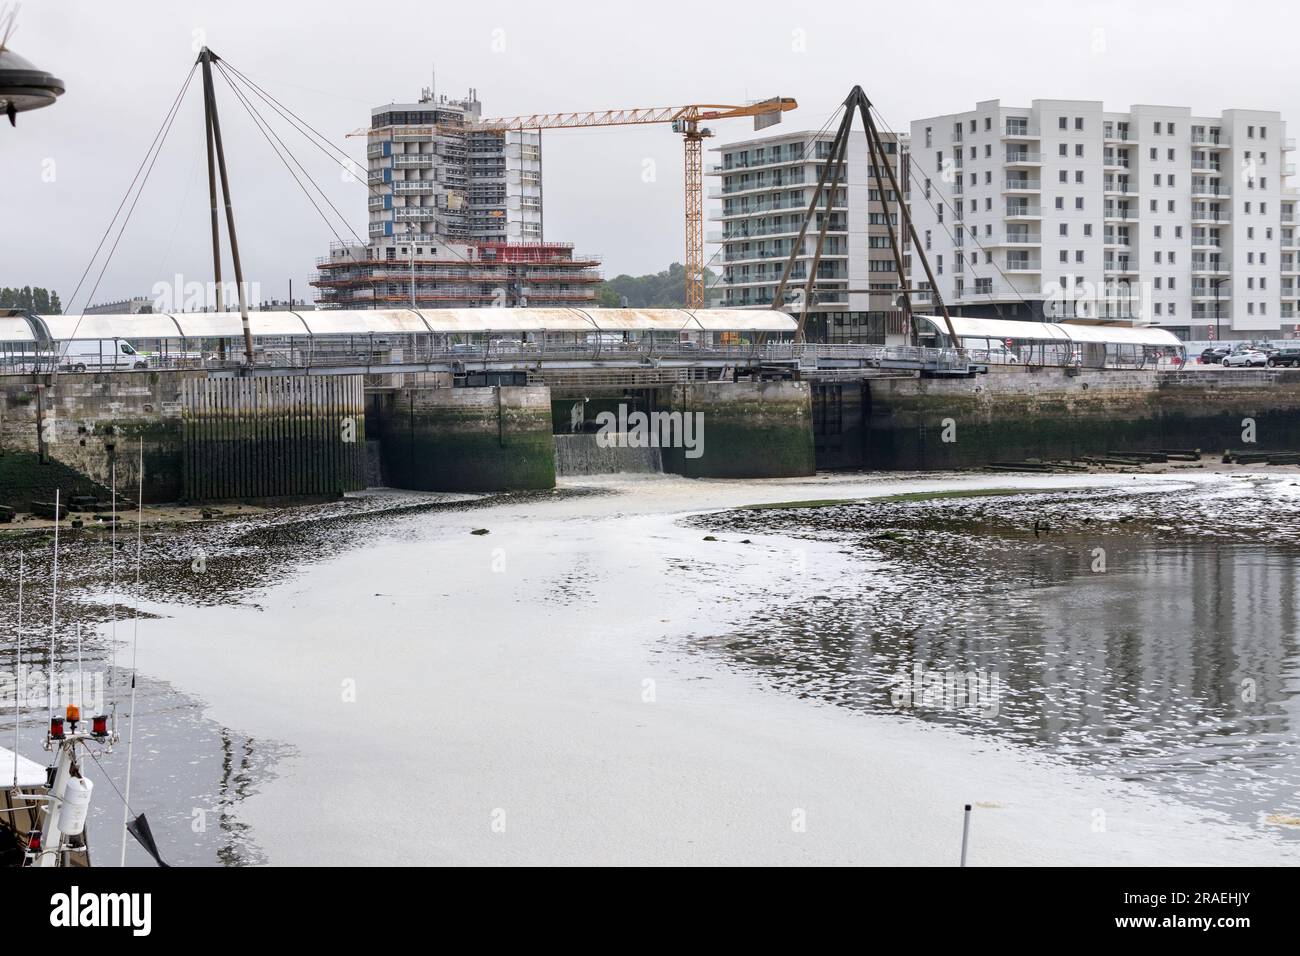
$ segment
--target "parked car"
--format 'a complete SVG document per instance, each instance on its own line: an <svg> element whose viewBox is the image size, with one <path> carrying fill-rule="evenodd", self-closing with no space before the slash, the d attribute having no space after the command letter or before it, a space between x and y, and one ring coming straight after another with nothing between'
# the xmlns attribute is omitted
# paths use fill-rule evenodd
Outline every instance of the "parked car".
<svg viewBox="0 0 1300 956"><path fill-rule="evenodd" d="M1278 367L1282 366L1291 367L1300 367L1300 347L1284 347L1275 352L1267 357L1267 365L1270 367Z"/></svg>
<svg viewBox="0 0 1300 956"><path fill-rule="evenodd" d="M1268 362L1268 357L1264 352L1252 349L1244 349L1228 353L1221 363L1226 367L1265 367Z"/></svg>
<svg viewBox="0 0 1300 956"><path fill-rule="evenodd" d="M57 344L57 351L60 356L59 368L78 372L123 369L144 369L149 364L128 341L120 339L84 339L63 341Z"/></svg>
<svg viewBox="0 0 1300 956"><path fill-rule="evenodd" d="M1204 349L1200 355L1200 362L1203 364L1221 364L1225 355L1229 352L1229 348L1222 346L1212 346Z"/></svg>

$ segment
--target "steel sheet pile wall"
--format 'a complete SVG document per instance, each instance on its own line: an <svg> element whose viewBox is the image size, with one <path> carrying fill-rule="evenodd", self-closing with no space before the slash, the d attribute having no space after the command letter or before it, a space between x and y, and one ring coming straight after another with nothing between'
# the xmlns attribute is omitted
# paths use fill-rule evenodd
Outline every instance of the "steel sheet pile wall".
<svg viewBox="0 0 1300 956"><path fill-rule="evenodd" d="M365 488L364 389L361 375L340 376L278 376L195 380L185 383L183 420L185 496L192 500L259 499L330 496Z"/></svg>

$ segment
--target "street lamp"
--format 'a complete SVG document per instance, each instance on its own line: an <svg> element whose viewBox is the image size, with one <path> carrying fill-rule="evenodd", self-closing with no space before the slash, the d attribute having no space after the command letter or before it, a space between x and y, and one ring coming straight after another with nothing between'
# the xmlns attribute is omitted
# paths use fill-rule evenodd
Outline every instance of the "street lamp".
<svg viewBox="0 0 1300 956"><path fill-rule="evenodd" d="M1214 289L1215 303L1215 341L1221 341L1220 314L1220 301L1219 288L1222 283L1230 281L1231 276L1226 276L1221 278L1211 279L1211 283Z"/></svg>

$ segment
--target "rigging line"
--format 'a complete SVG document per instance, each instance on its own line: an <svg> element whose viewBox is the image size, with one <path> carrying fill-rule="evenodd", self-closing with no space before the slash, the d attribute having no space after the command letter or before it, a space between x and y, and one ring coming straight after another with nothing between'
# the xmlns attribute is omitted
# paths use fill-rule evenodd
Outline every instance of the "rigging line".
<svg viewBox="0 0 1300 956"><path fill-rule="evenodd" d="M136 704L138 628L141 597L140 593L142 557L143 497L143 439L139 445L138 474L137 536L137 560L134 596L133 643L131 676L130 721L128 736L128 751L125 786L123 828L120 865L125 866L129 813L129 798L132 776Z"/></svg>
<svg viewBox="0 0 1300 956"><path fill-rule="evenodd" d="M987 248L980 243L977 235L971 235L972 239L979 250L985 252L988 260L987 264L991 264L998 273L1006 282L1009 288L1032 313L1032 307L1016 287L1014 286L993 257ZM878 120L893 134L893 130L880 112L873 104L870 108ZM957 210L947 198L943 196L942 191L935 187L934 192L938 193L941 201L951 210L956 214ZM909 163L909 180L916 183L917 175L913 168L913 164ZM933 210L935 208L932 200L923 193L923 197ZM1002 316L1002 310L999 303L992 301L991 302L998 311L999 316ZM942 224L945 226L945 231L952 239L952 234L947 228L946 224ZM984 293L989 296L991 301L992 292ZM958 226L969 234L969 230L965 230L963 226ZM973 274L977 271L973 266L972 269ZM894 134L896 139L898 135ZM954 247L957 245L954 241Z"/></svg>
<svg viewBox="0 0 1300 956"><path fill-rule="evenodd" d="M22 675L22 649L25 573L25 553L20 551L19 555L20 563L18 585L16 653L15 675ZM15 738L14 755L14 770L13 785L16 790L18 786L18 770L20 741L19 730L21 720L20 701L23 695L18 693L15 685L14 706L14 734Z"/></svg>
<svg viewBox="0 0 1300 956"><path fill-rule="evenodd" d="M274 131L269 129L269 124L252 105L242 91L238 89L225 71L218 69L238 100L279 159L288 171L341 247L348 245L296 174L270 136L274 136L286 153L289 153L288 148ZM290 153L295 163L330 206L343 224L346 230L352 233L358 244L365 245L359 237L320 188ZM372 292L372 300L376 281L372 278L370 284ZM221 68L221 61L217 60L217 66Z"/></svg>
<svg viewBox="0 0 1300 956"><path fill-rule="evenodd" d="M191 69L163 121L155 135L154 139L142 160L129 186L84 271L68 301L69 313L71 315L74 300L91 269L125 204L159 138L168 122L167 118L174 114L198 64L194 64Z"/></svg>
<svg viewBox="0 0 1300 956"><path fill-rule="evenodd" d="M354 176L358 170L368 171L364 165L353 158L331 142L322 134L227 61L221 59L216 63L232 73L256 95L270 106L311 143L327 155L329 159ZM326 146L342 157L342 163L326 151ZM382 184L369 184L367 175L366 184L369 191L377 188ZM304 132L302 127L311 132Z"/></svg>
<svg viewBox="0 0 1300 956"><path fill-rule="evenodd" d="M324 212L307 191L301 180L289 165L285 157L287 155L321 196L357 242L361 244L361 239L351 228L343 216L329 199L321 188L310 176L280 137L269 125L266 120L220 68L221 64L217 61L217 66L236 97L244 107L264 137L320 214L324 217ZM338 240L342 242L340 235L327 220L327 224ZM273 144L271 136L276 140Z"/></svg>
<svg viewBox="0 0 1300 956"><path fill-rule="evenodd" d="M70 336L66 339L58 353L58 363L61 363L64 356L85 316L85 309L93 298L118 246L160 154L164 146L179 109L180 102L194 74L193 67L166 123L159 141L138 188L100 270Z"/></svg>
<svg viewBox="0 0 1300 956"><path fill-rule="evenodd" d="M842 102L829 116L826 121L810 140L804 143L800 150L799 158L795 162L803 162L807 157L810 147L814 147L829 128L845 107ZM720 244L718 250L703 264L706 269L724 250L724 244ZM707 286L707 290L713 290L722 280L722 276L715 274L715 280L711 285ZM820 195L814 198L815 203ZM750 238L746 236L736 238Z"/></svg>

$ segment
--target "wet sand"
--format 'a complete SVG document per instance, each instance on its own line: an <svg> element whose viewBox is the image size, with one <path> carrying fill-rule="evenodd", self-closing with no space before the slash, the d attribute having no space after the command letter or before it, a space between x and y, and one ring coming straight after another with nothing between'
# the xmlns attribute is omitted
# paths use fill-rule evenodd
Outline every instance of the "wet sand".
<svg viewBox="0 0 1300 956"><path fill-rule="evenodd" d="M1280 864L1300 861L1296 847L1134 785L1092 776L1023 748L910 719L855 711L787 693L698 650L702 640L723 634L756 609L806 599L859 572L861 559L833 543L763 535L701 543L702 532L680 521L691 514L746 504L979 487L1053 487L1186 480L1186 476L1000 475L983 476L835 476L790 481L704 482L657 476L567 480L562 485L587 494L486 502L470 511L439 510L392 516L387 532L303 565L257 591L256 600L210 607L157 604L140 624L140 669L205 702L206 717L292 751L237 811L271 864L524 863L847 863L956 865L964 803L975 803L970 864Z"/></svg>

